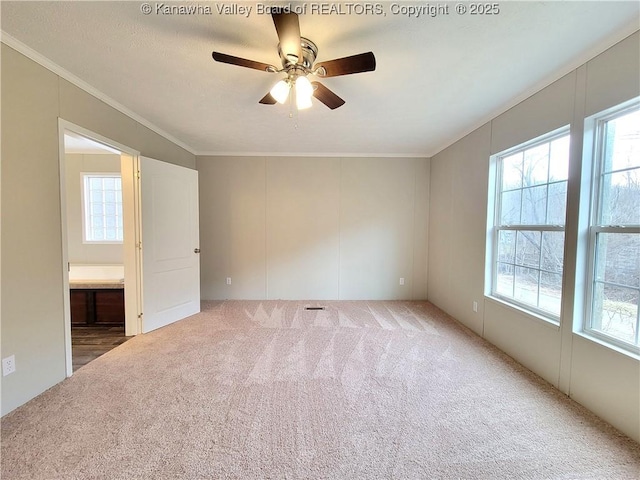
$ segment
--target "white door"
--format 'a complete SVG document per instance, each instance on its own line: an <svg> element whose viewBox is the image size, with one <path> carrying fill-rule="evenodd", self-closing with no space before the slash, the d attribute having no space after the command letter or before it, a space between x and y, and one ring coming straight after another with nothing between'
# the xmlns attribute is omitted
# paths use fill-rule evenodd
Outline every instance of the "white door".
<svg viewBox="0 0 640 480"><path fill-rule="evenodd" d="M200 311L199 234L198 191L198 172L193 170L140 156L140 190L141 194L142 290L142 332L146 333L196 313Z"/></svg>

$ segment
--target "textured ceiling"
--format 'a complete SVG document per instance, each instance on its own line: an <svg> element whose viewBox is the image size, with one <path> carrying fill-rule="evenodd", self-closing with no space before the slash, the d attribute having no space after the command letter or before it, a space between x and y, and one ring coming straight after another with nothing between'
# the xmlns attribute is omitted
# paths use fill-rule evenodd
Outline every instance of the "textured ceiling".
<svg viewBox="0 0 640 480"><path fill-rule="evenodd" d="M311 109L292 113L288 105L264 106L257 103L281 76L214 62L210 54L214 50L279 66L276 34L270 15L257 13L258 3L184 2L197 8L196 15L164 14L158 6L173 5L169 2L150 2L152 14L141 13L142 2L19 2L1 1L1 30L114 100L198 154L431 155L639 28L639 3L635 1L499 2L499 15L457 15L454 2L431 3L449 7L449 15L411 17L393 12L391 2L381 2L381 14L311 14L321 3L305 2L308 14L300 16L301 32L319 46L318 62L372 50L378 58L376 72L324 79L323 83L347 101L344 106L332 111L316 101ZM218 8L222 6L252 6L250 15L220 13ZM347 4L326 3L346 13ZM412 4L395 2L404 7Z"/></svg>

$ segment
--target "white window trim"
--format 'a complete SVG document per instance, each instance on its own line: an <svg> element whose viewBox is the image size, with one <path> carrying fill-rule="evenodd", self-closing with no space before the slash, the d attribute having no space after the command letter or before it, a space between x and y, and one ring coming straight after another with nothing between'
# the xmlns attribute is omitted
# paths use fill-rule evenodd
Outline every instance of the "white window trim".
<svg viewBox="0 0 640 480"><path fill-rule="evenodd" d="M80 187L82 210L81 214L82 222L82 243L90 245L122 245L124 240L99 240L101 241L89 240L87 237L87 213L89 210L89 200L86 194L86 177L115 177L122 178L120 172L81 172L80 176L81 188Z"/></svg>
<svg viewBox="0 0 640 480"><path fill-rule="evenodd" d="M565 232L565 226L548 224L538 225L498 225L501 209L501 198L498 194L502 182L501 171L499 167L500 160L521 151L554 141L559 138L570 134L570 125L567 125L495 154L490 157L489 194L489 200L488 211L494 214L488 215L487 242L487 251L485 264L487 284L485 296L506 305L515 308L522 313L555 326L560 326L560 316L510 297L504 296L494 291L494 287L497 283L497 261L499 230L554 232ZM546 182L550 184L557 182Z"/></svg>
<svg viewBox="0 0 640 480"><path fill-rule="evenodd" d="M589 212L587 230L587 251L583 317L580 323L578 333L585 337L635 356L640 355L640 346L636 346L600 331L590 328L593 311L593 303L597 238L597 233L640 233L640 226L627 226L601 225L597 224L601 207L600 200L604 138L605 132L602 126L608 121L640 108L640 98L636 98L602 111L585 119L585 146L583 154L583 162L588 166L584 171L590 172L590 180L588 184L590 188ZM636 337L640 333L636 331Z"/></svg>

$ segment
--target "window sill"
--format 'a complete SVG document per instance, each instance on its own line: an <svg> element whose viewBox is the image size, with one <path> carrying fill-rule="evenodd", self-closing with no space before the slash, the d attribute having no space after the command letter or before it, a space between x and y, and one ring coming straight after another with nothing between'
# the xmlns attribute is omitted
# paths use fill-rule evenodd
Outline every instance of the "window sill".
<svg viewBox="0 0 640 480"><path fill-rule="evenodd" d="M583 331L573 332L573 334L580 337L588 341L599 345L610 350L619 354L630 358L637 361L640 361L640 354L624 348L612 343L610 343L596 336Z"/></svg>
<svg viewBox="0 0 640 480"><path fill-rule="evenodd" d="M83 240L82 244L91 245L123 245L123 241L119 240L115 241L93 241Z"/></svg>
<svg viewBox="0 0 640 480"><path fill-rule="evenodd" d="M559 322L553 320L506 301L500 298L489 295L485 295L485 299L490 301L502 307L512 311L522 316L532 320L556 331L560 330Z"/></svg>

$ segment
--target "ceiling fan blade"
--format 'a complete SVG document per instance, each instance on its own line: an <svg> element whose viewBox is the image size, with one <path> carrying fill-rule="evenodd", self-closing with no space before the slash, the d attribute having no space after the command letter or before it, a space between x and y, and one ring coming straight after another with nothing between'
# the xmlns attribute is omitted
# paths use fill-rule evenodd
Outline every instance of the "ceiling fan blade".
<svg viewBox="0 0 640 480"><path fill-rule="evenodd" d="M326 77L331 77L359 73L363 72L374 71L376 67L376 62L374 54L370 52L360 54L319 63L314 66L314 70L317 71L319 76ZM324 75L322 72L324 69Z"/></svg>
<svg viewBox="0 0 640 480"><path fill-rule="evenodd" d="M214 60L218 62L250 68L268 72L276 72L277 68L272 65L255 61L245 59L241 58L214 51L212 54Z"/></svg>
<svg viewBox="0 0 640 480"><path fill-rule="evenodd" d="M323 103L332 110L337 108L343 105L345 101L329 89L322 84L314 81L315 82L311 82L313 87L314 87L313 96Z"/></svg>
<svg viewBox="0 0 640 480"><path fill-rule="evenodd" d="M294 64L302 62L301 38L298 14L291 12L289 13L273 13L272 16L280 43L280 48L287 60Z"/></svg>
<svg viewBox="0 0 640 480"><path fill-rule="evenodd" d="M272 105L277 103L276 99L272 96L270 92L269 92L258 102L261 104L268 105Z"/></svg>

